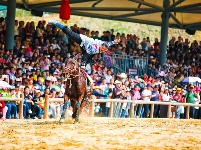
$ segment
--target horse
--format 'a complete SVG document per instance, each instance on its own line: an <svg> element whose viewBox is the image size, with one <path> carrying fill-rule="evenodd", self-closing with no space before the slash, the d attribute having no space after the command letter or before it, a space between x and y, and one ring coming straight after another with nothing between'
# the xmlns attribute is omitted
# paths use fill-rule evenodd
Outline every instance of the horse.
<svg viewBox="0 0 201 150"><path fill-rule="evenodd" d="M64 107L63 105L64 110L61 116L60 121L61 123L65 118L65 113L67 109L67 104L70 98L71 106L73 110L72 118L75 119L74 123L78 123L79 119L79 115L81 114L83 108L87 105L88 101L88 99L91 95L91 90L88 90L87 87L87 75L85 71L77 65L78 64L76 59L74 58L69 58L67 61L67 68L65 72L66 72L66 80L65 78L66 87L64 95Z"/></svg>

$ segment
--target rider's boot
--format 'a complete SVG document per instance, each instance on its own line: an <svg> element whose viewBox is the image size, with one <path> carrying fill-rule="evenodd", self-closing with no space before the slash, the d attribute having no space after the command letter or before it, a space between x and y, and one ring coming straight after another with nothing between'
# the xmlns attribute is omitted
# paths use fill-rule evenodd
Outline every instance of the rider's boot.
<svg viewBox="0 0 201 150"><path fill-rule="evenodd" d="M82 62L81 63L80 67L85 70L86 62L84 61Z"/></svg>

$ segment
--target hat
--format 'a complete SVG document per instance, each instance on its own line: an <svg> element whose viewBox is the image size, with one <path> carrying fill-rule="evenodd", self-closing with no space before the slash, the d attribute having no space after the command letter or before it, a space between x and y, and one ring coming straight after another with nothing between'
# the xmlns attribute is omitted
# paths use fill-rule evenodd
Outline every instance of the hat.
<svg viewBox="0 0 201 150"><path fill-rule="evenodd" d="M95 86L92 88L96 89L100 89L100 86Z"/></svg>
<svg viewBox="0 0 201 150"><path fill-rule="evenodd" d="M20 87L20 85L16 83L13 85L16 87Z"/></svg>
<svg viewBox="0 0 201 150"><path fill-rule="evenodd" d="M167 87L165 87L165 90L169 90L169 88Z"/></svg>
<svg viewBox="0 0 201 150"><path fill-rule="evenodd" d="M152 59L155 57L151 56L149 57Z"/></svg>
<svg viewBox="0 0 201 150"><path fill-rule="evenodd" d="M48 81L51 81L51 78L49 76L45 79Z"/></svg>
<svg viewBox="0 0 201 150"><path fill-rule="evenodd" d="M40 90L36 90L36 93L41 93L41 91Z"/></svg>
<svg viewBox="0 0 201 150"><path fill-rule="evenodd" d="M124 79L128 77L127 76L125 73L122 73L121 72L120 77Z"/></svg>
<svg viewBox="0 0 201 150"><path fill-rule="evenodd" d="M181 91L181 88L177 88L177 91Z"/></svg>
<svg viewBox="0 0 201 150"><path fill-rule="evenodd" d="M147 87L152 87L152 85L151 84L147 84Z"/></svg>
<svg viewBox="0 0 201 150"><path fill-rule="evenodd" d="M16 82L21 82L21 79L20 78L16 78Z"/></svg>
<svg viewBox="0 0 201 150"><path fill-rule="evenodd" d="M190 88L194 88L194 86L192 85L190 85Z"/></svg>
<svg viewBox="0 0 201 150"><path fill-rule="evenodd" d="M116 84L120 84L122 83L118 80L117 80L113 83Z"/></svg>
<svg viewBox="0 0 201 150"><path fill-rule="evenodd" d="M174 88L171 90L176 91L176 89Z"/></svg>
<svg viewBox="0 0 201 150"><path fill-rule="evenodd" d="M56 91L56 89L54 88L52 88L51 91Z"/></svg>
<svg viewBox="0 0 201 150"><path fill-rule="evenodd" d="M164 82L166 81L161 81L162 84L166 83Z"/></svg>

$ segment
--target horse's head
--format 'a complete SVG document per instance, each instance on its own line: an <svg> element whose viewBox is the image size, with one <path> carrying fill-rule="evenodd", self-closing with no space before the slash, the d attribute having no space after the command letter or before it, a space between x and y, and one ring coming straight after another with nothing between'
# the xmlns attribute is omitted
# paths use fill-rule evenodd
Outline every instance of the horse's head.
<svg viewBox="0 0 201 150"><path fill-rule="evenodd" d="M74 58L70 58L67 60L66 67L65 71L67 75L77 75L79 73L79 69L77 60Z"/></svg>

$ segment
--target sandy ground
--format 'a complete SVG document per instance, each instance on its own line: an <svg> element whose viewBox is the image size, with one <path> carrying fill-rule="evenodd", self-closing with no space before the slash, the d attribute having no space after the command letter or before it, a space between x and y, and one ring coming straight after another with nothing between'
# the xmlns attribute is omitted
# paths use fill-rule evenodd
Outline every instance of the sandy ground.
<svg viewBox="0 0 201 150"><path fill-rule="evenodd" d="M120 149L155 149L153 150L162 149L201 149L201 120L187 120L165 119L119 119L101 118L81 118L80 123L74 125L71 119L60 125L57 120L12 120L0 121L1 130L0 133L0 150L19 149L19 150L38 149L46 149L50 150L59 149L74 149L76 150L81 149L85 150L87 149L92 150L101 149L99 150L109 149L113 150Z"/></svg>

